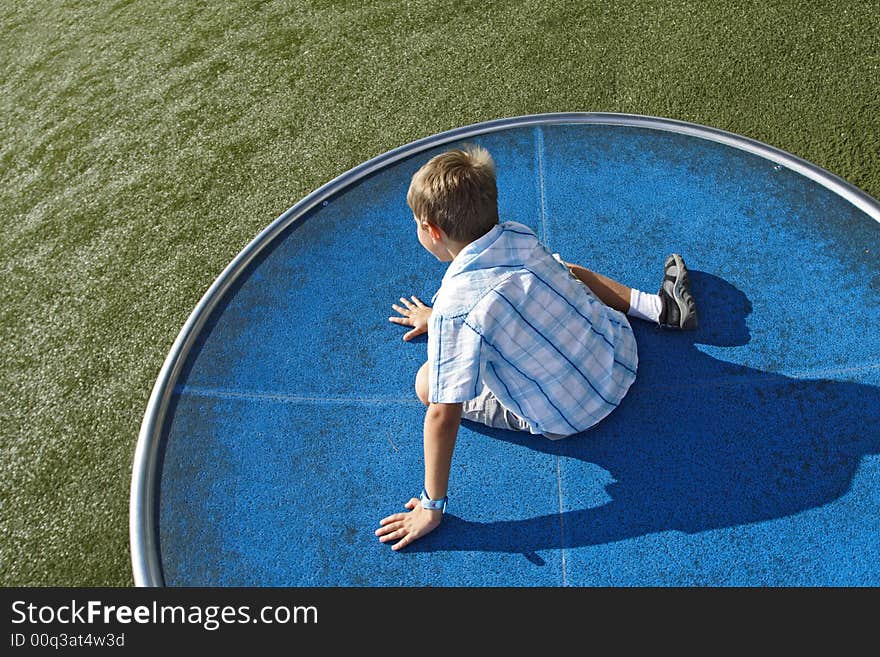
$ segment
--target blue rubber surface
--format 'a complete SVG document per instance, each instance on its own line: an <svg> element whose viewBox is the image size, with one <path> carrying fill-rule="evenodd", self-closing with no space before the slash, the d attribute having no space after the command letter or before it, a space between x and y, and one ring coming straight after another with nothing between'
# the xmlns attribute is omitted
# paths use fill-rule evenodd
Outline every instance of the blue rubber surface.
<svg viewBox="0 0 880 657"><path fill-rule="evenodd" d="M405 197L411 174L444 146L394 164L345 190L286 230L247 269L213 312L177 383L162 433L157 518L161 567L168 585L395 586L880 585L880 223L816 182L756 155L697 137L635 127L561 124L509 129L472 139L488 148L497 162L501 218L529 224L563 257L644 290L657 291L666 254L680 251L690 269L702 324L694 333L675 333L633 320L641 355L637 381L619 408L590 432L559 442L464 424L460 431L450 479L450 506L439 530L397 554L372 535L380 520L420 491L422 480L421 427L424 412L413 391L413 377L426 356L425 341L402 342L403 329L386 321L401 294L431 298L446 267L420 248Z"/></svg>

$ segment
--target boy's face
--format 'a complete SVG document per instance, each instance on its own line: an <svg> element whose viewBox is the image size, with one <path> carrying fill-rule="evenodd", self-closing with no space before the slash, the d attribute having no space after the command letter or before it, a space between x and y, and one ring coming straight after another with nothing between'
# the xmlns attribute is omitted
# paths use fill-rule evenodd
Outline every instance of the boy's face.
<svg viewBox="0 0 880 657"><path fill-rule="evenodd" d="M452 255L443 243L443 235L440 229L414 216L417 227L417 233L420 244L429 252L442 262L449 262L453 259Z"/></svg>

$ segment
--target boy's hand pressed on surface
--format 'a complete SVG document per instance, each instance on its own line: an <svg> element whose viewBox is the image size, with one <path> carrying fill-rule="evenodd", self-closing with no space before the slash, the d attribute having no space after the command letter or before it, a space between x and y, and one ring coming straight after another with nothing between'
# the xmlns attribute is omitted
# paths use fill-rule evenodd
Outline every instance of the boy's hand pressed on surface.
<svg viewBox="0 0 880 657"><path fill-rule="evenodd" d="M431 307L427 306L420 300L416 296L412 296L410 301L401 296L400 301L403 305L392 304L392 308L402 316L399 317L395 316L389 317L389 321L401 325L414 327L404 335L403 340L407 341L428 331L428 323L432 311Z"/></svg>
<svg viewBox="0 0 880 657"><path fill-rule="evenodd" d="M433 531L441 523L442 511L424 509L417 498L411 498L405 505L411 512L399 513L383 518L380 522L381 527L374 532L382 543L398 539L392 546L392 550L397 550L406 546L421 537Z"/></svg>

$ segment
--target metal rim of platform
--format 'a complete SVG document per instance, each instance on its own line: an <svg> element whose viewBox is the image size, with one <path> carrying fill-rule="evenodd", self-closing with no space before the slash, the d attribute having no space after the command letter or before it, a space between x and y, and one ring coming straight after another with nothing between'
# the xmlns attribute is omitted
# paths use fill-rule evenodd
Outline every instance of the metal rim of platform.
<svg viewBox="0 0 880 657"><path fill-rule="evenodd" d="M720 143L758 156L785 167L825 187L880 223L880 202L841 178L792 154L740 135L691 123L649 116L611 113L574 112L527 115L474 124L426 137L380 155L346 172L322 186L284 212L255 237L226 267L202 297L183 326L165 360L152 390L139 433L134 457L130 492L129 533L133 573L136 586L165 586L159 552L155 510L158 456L162 430L171 394L193 343L212 311L228 289L259 253L293 223L341 191L380 170L419 153L442 145L509 129L547 125L584 124L643 128L686 135Z"/></svg>

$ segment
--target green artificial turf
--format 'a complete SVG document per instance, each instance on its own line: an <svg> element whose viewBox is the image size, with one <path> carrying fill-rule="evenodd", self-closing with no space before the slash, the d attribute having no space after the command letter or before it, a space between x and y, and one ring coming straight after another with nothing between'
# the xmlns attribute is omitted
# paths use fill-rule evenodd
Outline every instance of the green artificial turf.
<svg viewBox="0 0 880 657"><path fill-rule="evenodd" d="M445 129L497 118L554 111L603 111L661 116L712 126L760 140L814 162L878 197L880 193L880 4L876 2L551 2L457 2L439 0L320 2L66 1L0 2L0 210L2 217L0 298L0 380L0 585L131 585L128 539L128 507L131 466L138 431L153 383L175 337L203 293L228 263L262 228L316 187L375 155Z"/></svg>

